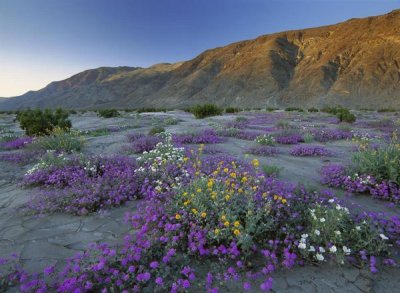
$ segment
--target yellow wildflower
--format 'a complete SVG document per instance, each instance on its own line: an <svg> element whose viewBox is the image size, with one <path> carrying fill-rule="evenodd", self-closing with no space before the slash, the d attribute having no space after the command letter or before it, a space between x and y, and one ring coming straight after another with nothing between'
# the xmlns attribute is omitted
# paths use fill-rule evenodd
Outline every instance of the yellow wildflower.
<svg viewBox="0 0 400 293"><path fill-rule="evenodd" d="M202 218L204 218L208 215L204 212L202 212L201 215Z"/></svg>
<svg viewBox="0 0 400 293"><path fill-rule="evenodd" d="M185 207L186 206L190 204L190 201L188 200L184 202Z"/></svg>
<svg viewBox="0 0 400 293"><path fill-rule="evenodd" d="M262 195L263 198L266 198L267 197L267 193L265 191Z"/></svg>
<svg viewBox="0 0 400 293"><path fill-rule="evenodd" d="M176 214L175 217L176 220L178 220L182 217L178 214Z"/></svg>
<svg viewBox="0 0 400 293"><path fill-rule="evenodd" d="M287 201L284 197L281 201L284 205Z"/></svg>
<svg viewBox="0 0 400 293"><path fill-rule="evenodd" d="M259 161L257 159L253 159L252 161L252 165L255 167L258 167L259 165Z"/></svg>
<svg viewBox="0 0 400 293"><path fill-rule="evenodd" d="M239 188L238 191L239 193L243 193L243 189L241 188Z"/></svg>
<svg viewBox="0 0 400 293"><path fill-rule="evenodd" d="M187 196L188 194L188 192L185 192L184 191L183 196Z"/></svg>
<svg viewBox="0 0 400 293"><path fill-rule="evenodd" d="M197 191L199 193L203 192L202 191L202 189L198 188Z"/></svg>
<svg viewBox="0 0 400 293"><path fill-rule="evenodd" d="M276 196L275 194L273 198L275 199L273 200L275 200L279 199L278 198L277 194Z"/></svg>
<svg viewBox="0 0 400 293"><path fill-rule="evenodd" d="M229 175L231 176L229 177L236 178L236 172L235 174L234 172Z"/></svg>
<svg viewBox="0 0 400 293"><path fill-rule="evenodd" d="M230 198L230 196L228 195L225 196L226 201L228 201Z"/></svg>
<svg viewBox="0 0 400 293"><path fill-rule="evenodd" d="M222 170L226 173L230 172L229 171L229 169L227 168L225 168Z"/></svg>
<svg viewBox="0 0 400 293"><path fill-rule="evenodd" d="M244 183L248 181L247 177L243 177L241 180L242 183Z"/></svg>
<svg viewBox="0 0 400 293"><path fill-rule="evenodd" d="M192 211L193 214L197 214L198 213L197 209L193 208Z"/></svg>
<svg viewBox="0 0 400 293"><path fill-rule="evenodd" d="M234 233L236 236L240 235L240 232L237 228L236 230L235 228Z"/></svg>
<svg viewBox="0 0 400 293"><path fill-rule="evenodd" d="M226 216L224 215L222 215L221 218L222 221L226 221Z"/></svg>
<svg viewBox="0 0 400 293"><path fill-rule="evenodd" d="M229 227L230 223L229 221L225 221L224 224L225 227Z"/></svg>
<svg viewBox="0 0 400 293"><path fill-rule="evenodd" d="M239 221L235 221L234 224L235 227L239 227L240 226L240 222Z"/></svg>
<svg viewBox="0 0 400 293"><path fill-rule="evenodd" d="M220 232L220 231L217 227L214 231L214 232L217 236Z"/></svg>

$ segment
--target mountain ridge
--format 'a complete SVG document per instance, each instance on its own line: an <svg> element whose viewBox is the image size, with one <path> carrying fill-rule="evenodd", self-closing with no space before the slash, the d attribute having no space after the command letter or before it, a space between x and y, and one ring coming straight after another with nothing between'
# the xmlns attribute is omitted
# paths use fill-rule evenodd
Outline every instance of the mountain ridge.
<svg viewBox="0 0 400 293"><path fill-rule="evenodd" d="M224 46L206 50L190 60L176 63L160 63L147 68L135 67L102 67L84 71L62 81L53 82L41 90L27 93L18 97L0 100L0 109L6 110L30 107L55 107L91 109L98 108L130 108L153 107L183 108L199 103L212 102L221 106L254 107L277 106L312 106L341 105L353 108L368 107L374 108L391 107L400 108L400 9L383 15L364 18L355 18L336 24L313 28L286 31L260 36L256 38L232 43Z"/></svg>

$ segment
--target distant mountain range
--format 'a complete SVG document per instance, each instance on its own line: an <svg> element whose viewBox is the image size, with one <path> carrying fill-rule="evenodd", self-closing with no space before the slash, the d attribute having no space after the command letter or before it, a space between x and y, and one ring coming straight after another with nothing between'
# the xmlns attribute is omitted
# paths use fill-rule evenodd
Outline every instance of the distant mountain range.
<svg viewBox="0 0 400 293"><path fill-rule="evenodd" d="M226 46L208 50L191 60L173 64L158 64L148 68L130 67L102 67L81 72L65 80L51 83L43 89L0 101L0 110L17 109L31 107L56 107L90 109L99 108L131 108L152 107L183 108L199 103L212 102L222 106L252 107L281 106L301 106L306 107L332 105L341 105L353 108L376 108L391 107L400 108L400 10L396 10L384 15L359 19L351 19L342 23L322 27L289 31L261 36L255 39L237 42Z"/></svg>

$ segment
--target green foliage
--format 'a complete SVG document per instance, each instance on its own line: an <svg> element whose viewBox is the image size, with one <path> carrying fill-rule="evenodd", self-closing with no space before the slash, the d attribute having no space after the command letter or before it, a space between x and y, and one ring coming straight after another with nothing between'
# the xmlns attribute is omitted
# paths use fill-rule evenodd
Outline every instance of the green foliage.
<svg viewBox="0 0 400 293"><path fill-rule="evenodd" d="M77 114L77 111L73 109L71 109L70 111L69 109L69 114Z"/></svg>
<svg viewBox="0 0 400 293"><path fill-rule="evenodd" d="M40 109L32 110L30 109L22 111L17 114L16 119L19 123L21 128L25 130L26 135L32 136L35 135L47 135L52 132L55 127L60 128L64 130L68 130L72 127L71 122L68 118L69 115L68 112L63 110L60 108L54 111L49 109L41 110Z"/></svg>
<svg viewBox="0 0 400 293"><path fill-rule="evenodd" d="M397 110L393 108L382 108L380 109L379 109L376 111L382 113L387 112L396 112Z"/></svg>
<svg viewBox="0 0 400 293"><path fill-rule="evenodd" d="M351 254L356 251L365 250L368 255L378 255L383 252L387 252L388 248L377 230L372 228L373 227L370 223L364 222L358 225L356 223L350 214L348 209L337 204L336 205L333 200L332 204L336 208L330 208L317 204L314 209L309 209L308 226L307 233L302 234L298 247L300 252L303 256L312 260L316 259L320 261L325 260L327 256L332 257L339 263L343 263L346 256ZM328 249L320 250L321 247L330 247Z"/></svg>
<svg viewBox="0 0 400 293"><path fill-rule="evenodd" d="M301 108L297 107L288 107L284 109L286 110L285 111L291 112L292 111L304 112L305 111Z"/></svg>
<svg viewBox="0 0 400 293"><path fill-rule="evenodd" d="M197 105L192 108L191 111L197 119L201 119L207 117L219 115L221 115L223 110L217 106L213 104L205 104L201 105Z"/></svg>
<svg viewBox="0 0 400 293"><path fill-rule="evenodd" d="M376 150L372 149L367 149L358 152L353 155L353 160L352 173L365 174L371 175L379 181L388 180L393 182L400 186L400 145L395 135L390 144L387 145Z"/></svg>
<svg viewBox="0 0 400 293"><path fill-rule="evenodd" d="M242 109L233 107L229 107L225 109L225 112L228 113L237 113L241 111L241 110Z"/></svg>
<svg viewBox="0 0 400 293"><path fill-rule="evenodd" d="M314 139L313 135L310 133L305 133L303 136L304 142L307 143L311 143Z"/></svg>
<svg viewBox="0 0 400 293"><path fill-rule="evenodd" d="M114 109L101 109L103 110L98 110L98 114L100 117L107 118L111 118L120 116L120 112L119 114L118 110Z"/></svg>
<svg viewBox="0 0 400 293"><path fill-rule="evenodd" d="M164 127L160 126L156 126L152 128L151 128L148 134L150 135L154 135L165 132L165 131Z"/></svg>
<svg viewBox="0 0 400 293"><path fill-rule="evenodd" d="M349 110L345 108L340 108L336 113L337 118L342 122L352 123L356 121L356 116L349 111Z"/></svg>
<svg viewBox="0 0 400 293"><path fill-rule="evenodd" d="M168 110L165 108L160 108L149 107L145 108L140 108L136 110L138 112L136 113L152 112L165 112Z"/></svg>
<svg viewBox="0 0 400 293"><path fill-rule="evenodd" d="M283 168L275 165L264 164L263 166L262 164L262 169L265 175L266 174L268 176L279 176L279 175Z"/></svg>
<svg viewBox="0 0 400 293"><path fill-rule="evenodd" d="M106 128L98 128L100 129L90 130L83 133L88 136L95 137L104 136L110 134L110 131Z"/></svg>
<svg viewBox="0 0 400 293"><path fill-rule="evenodd" d="M81 151L84 143L83 139L78 131L73 130L69 131L66 131L59 127L55 127L49 135L40 137L33 143L32 147L44 150L49 150L59 152L64 152L69 153L77 151Z"/></svg>
<svg viewBox="0 0 400 293"><path fill-rule="evenodd" d="M308 112L319 112L319 109L315 108L316 107L312 107L308 109Z"/></svg>
<svg viewBox="0 0 400 293"><path fill-rule="evenodd" d="M279 120L275 123L276 128L277 127L285 130L289 129L292 129L292 125L286 120L281 119Z"/></svg>
<svg viewBox="0 0 400 293"><path fill-rule="evenodd" d="M271 112L276 110L280 110L278 108L272 107L268 107L267 106L266 111Z"/></svg>
<svg viewBox="0 0 400 293"><path fill-rule="evenodd" d="M166 125L177 125L179 122L180 121L176 118L172 117L169 117L167 118L162 122Z"/></svg>

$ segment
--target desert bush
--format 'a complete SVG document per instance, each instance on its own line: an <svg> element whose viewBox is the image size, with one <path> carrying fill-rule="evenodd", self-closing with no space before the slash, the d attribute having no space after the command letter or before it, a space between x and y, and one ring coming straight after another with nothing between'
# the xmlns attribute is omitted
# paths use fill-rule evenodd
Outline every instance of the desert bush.
<svg viewBox="0 0 400 293"><path fill-rule="evenodd" d="M73 109L71 109L70 111L69 109L69 114L77 114L77 111Z"/></svg>
<svg viewBox="0 0 400 293"><path fill-rule="evenodd" d="M201 105L197 105L192 108L191 111L197 119L200 119L212 116L221 115L222 113L222 109L217 106L213 104L205 104Z"/></svg>
<svg viewBox="0 0 400 293"><path fill-rule="evenodd" d="M339 120L341 122L345 122L352 123L356 121L356 116L349 111L349 110L345 108L341 108L336 112L336 116Z"/></svg>
<svg viewBox="0 0 400 293"><path fill-rule="evenodd" d="M303 112L305 111L301 108L297 107L288 107L284 109L286 110L285 111L289 112L294 111Z"/></svg>
<svg viewBox="0 0 400 293"><path fill-rule="evenodd" d="M225 112L228 113L237 113L241 111L241 110L242 109L233 107L229 107L225 109Z"/></svg>
<svg viewBox="0 0 400 293"><path fill-rule="evenodd" d="M379 109L376 111L382 113L387 112L396 112L397 110L393 108L382 108L380 109Z"/></svg>
<svg viewBox="0 0 400 293"><path fill-rule="evenodd" d="M275 176L275 177L279 176L279 175L283 168L275 165L265 164L263 166L262 164L262 169L263 173L267 175L268 176Z"/></svg>
<svg viewBox="0 0 400 293"><path fill-rule="evenodd" d="M277 127L283 129L291 129L292 127L290 123L289 122L289 121L282 119L281 119L279 120L275 123L276 128Z"/></svg>
<svg viewBox="0 0 400 293"><path fill-rule="evenodd" d="M276 110L280 110L278 108L272 107L268 107L267 106L266 111L271 112Z"/></svg>
<svg viewBox="0 0 400 293"><path fill-rule="evenodd" d="M145 108L140 108L136 110L137 112L137 113L154 112L165 112L168 110L165 108L160 108L149 107Z"/></svg>
<svg viewBox="0 0 400 293"><path fill-rule="evenodd" d="M165 132L165 128L161 126L155 126L150 129L148 134L151 135L155 135L160 133Z"/></svg>
<svg viewBox="0 0 400 293"><path fill-rule="evenodd" d="M308 112L319 112L319 110L317 108L313 107L312 107L308 109Z"/></svg>
<svg viewBox="0 0 400 293"><path fill-rule="evenodd" d="M33 143L32 147L37 148L43 150L50 150L58 152L64 152L69 153L81 150L83 146L84 142L83 138L80 134L80 132L75 130L67 131L59 127L55 127L49 134L50 135L40 137Z"/></svg>
<svg viewBox="0 0 400 293"><path fill-rule="evenodd" d="M353 155L353 167L352 173L372 175L377 181L381 181L386 180L393 182L400 186L400 148L399 143L395 135L391 142L387 145L377 149L367 149L358 152Z"/></svg>
<svg viewBox="0 0 400 293"><path fill-rule="evenodd" d="M55 127L57 127L67 131L72 127L71 122L68 118L69 115L68 112L63 110L60 108L54 111L47 109L43 110L38 109L34 110L29 109L18 113L16 119L19 122L20 126L25 132L28 136L39 135L46 135L52 132Z"/></svg>
<svg viewBox="0 0 400 293"><path fill-rule="evenodd" d="M98 110L98 116L102 117L103 118L111 118L120 116L118 110L114 109L101 109L103 110Z"/></svg>
<svg viewBox="0 0 400 293"><path fill-rule="evenodd" d="M179 122L180 121L176 118L172 117L169 117L167 118L162 122L166 125L177 125Z"/></svg>

